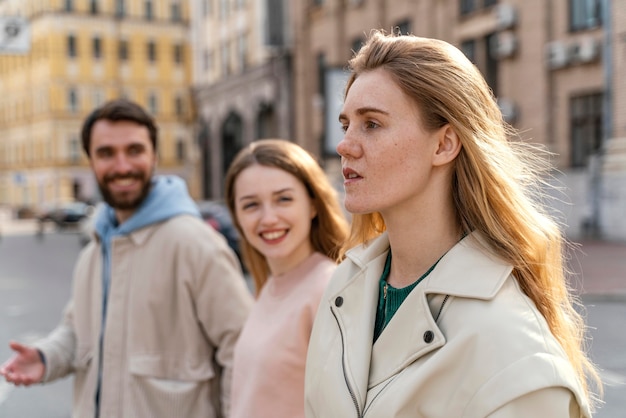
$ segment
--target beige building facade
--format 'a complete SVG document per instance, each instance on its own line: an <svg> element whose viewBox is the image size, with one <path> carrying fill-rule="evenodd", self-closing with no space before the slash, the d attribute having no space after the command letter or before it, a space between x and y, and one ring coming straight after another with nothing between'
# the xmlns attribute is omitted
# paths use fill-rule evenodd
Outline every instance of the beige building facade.
<svg viewBox="0 0 626 418"><path fill-rule="evenodd" d="M202 188L201 194L204 198L219 199L223 194L223 180L225 172L235 155L243 146L259 138L279 138L292 139L292 79L289 43L288 7L292 2L269 0L191 0L192 15L191 32L194 55L192 92L196 111L194 135L198 149Z"/></svg>
<svg viewBox="0 0 626 418"><path fill-rule="evenodd" d="M22 54L0 53L0 205L37 210L45 206L72 200L98 200L99 193L83 152L80 137L80 125L89 112L109 99L125 97L144 105L154 116L159 126L159 163L156 172L181 175L187 182L193 196L199 195L195 149L191 133L193 109L190 97L191 65L188 29L189 8L186 0L115 0L0 0L0 16L20 16L26 19L30 33L30 49Z"/></svg>

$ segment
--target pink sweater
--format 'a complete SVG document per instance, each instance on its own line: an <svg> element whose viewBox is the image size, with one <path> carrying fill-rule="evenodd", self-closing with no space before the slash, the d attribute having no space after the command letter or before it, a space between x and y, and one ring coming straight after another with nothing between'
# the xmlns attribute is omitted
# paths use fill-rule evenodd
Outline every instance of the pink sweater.
<svg viewBox="0 0 626 418"><path fill-rule="evenodd" d="M334 262L320 253L314 253L293 270L280 276L269 278L252 309L235 347L230 418L295 418L304 417L304 382L305 362L312 325L324 290L336 266Z"/></svg>

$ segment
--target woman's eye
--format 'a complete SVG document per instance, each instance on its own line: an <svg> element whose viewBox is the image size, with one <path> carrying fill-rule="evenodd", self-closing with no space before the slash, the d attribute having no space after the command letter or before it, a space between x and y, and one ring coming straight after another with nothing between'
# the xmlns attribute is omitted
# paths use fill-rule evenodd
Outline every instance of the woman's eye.
<svg viewBox="0 0 626 418"><path fill-rule="evenodd" d="M279 201L282 202L291 202L293 199L289 196L281 196L280 198L279 196Z"/></svg>
<svg viewBox="0 0 626 418"><path fill-rule="evenodd" d="M256 207L256 202L248 202L250 203L245 203L242 207L243 211L244 210Z"/></svg>

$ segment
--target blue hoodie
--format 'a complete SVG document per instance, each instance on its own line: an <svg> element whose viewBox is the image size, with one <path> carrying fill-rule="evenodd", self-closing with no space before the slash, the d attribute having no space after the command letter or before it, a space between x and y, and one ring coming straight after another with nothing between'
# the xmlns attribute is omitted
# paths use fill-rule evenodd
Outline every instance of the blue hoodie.
<svg viewBox="0 0 626 418"><path fill-rule="evenodd" d="M102 344L106 318L108 294L110 280L111 262L111 244L113 239L118 236L123 236L150 225L184 214L188 214L200 217L198 208L187 192L186 184L181 178L174 176L155 176L152 180L152 184L149 194L132 216L120 225L117 221L114 209L107 204L97 213L95 221L95 232L99 237L101 244L103 261L102 282L102 325L100 337L100 349L102 349ZM100 366L95 408L99 409L99 397L101 373L101 363Z"/></svg>

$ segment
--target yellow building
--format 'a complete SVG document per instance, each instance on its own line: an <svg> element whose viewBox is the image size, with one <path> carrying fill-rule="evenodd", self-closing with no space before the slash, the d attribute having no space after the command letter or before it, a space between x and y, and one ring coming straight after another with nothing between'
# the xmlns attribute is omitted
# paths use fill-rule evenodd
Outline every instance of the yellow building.
<svg viewBox="0 0 626 418"><path fill-rule="evenodd" d="M188 26L189 2L177 0L0 0L0 16L23 16L29 24L31 41L29 53L19 55L0 54L0 205L38 209L42 205L73 199L89 200L98 198L98 190L82 150L80 128L83 120L90 111L107 100L119 97L126 97L143 105L154 115L159 126L159 173L177 174L186 179L193 197L198 195L195 146L190 132L193 112L189 89L191 74Z"/></svg>

